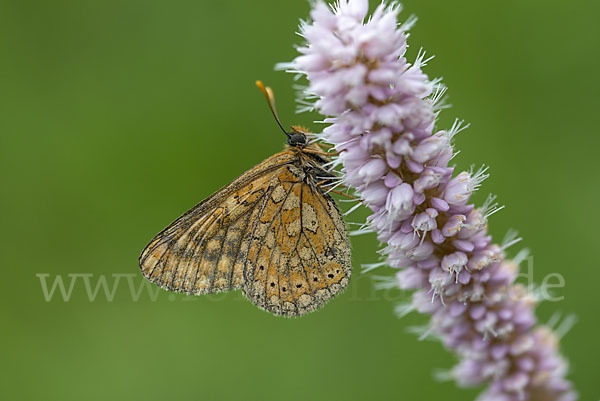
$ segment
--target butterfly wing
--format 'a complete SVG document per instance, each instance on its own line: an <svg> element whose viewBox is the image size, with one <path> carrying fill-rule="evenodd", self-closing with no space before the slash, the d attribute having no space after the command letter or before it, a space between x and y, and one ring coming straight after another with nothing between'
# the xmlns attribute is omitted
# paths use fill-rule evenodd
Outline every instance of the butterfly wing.
<svg viewBox="0 0 600 401"><path fill-rule="evenodd" d="M297 166L285 166L276 173L278 183L272 185L272 191L255 214L255 224L250 234L251 238L245 252L244 281L243 290L250 300L260 307L272 313L293 316L298 316L314 310L325 303L344 288L348 283L351 271L350 247L343 219L333 199L310 181L305 179L305 173Z"/></svg>
<svg viewBox="0 0 600 401"><path fill-rule="evenodd" d="M291 152L281 152L266 160L191 209L158 234L144 249L139 259L140 268L145 278L167 290L195 294L203 294L239 288L243 285L243 256L248 247L247 232L251 230L268 197L274 189L272 185L273 177L281 167L293 162L295 158Z"/></svg>

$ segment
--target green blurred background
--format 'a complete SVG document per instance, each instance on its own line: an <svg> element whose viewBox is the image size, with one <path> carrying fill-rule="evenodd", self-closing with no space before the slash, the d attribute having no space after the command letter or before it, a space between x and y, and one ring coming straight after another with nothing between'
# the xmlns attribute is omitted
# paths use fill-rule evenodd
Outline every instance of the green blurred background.
<svg viewBox="0 0 600 401"><path fill-rule="evenodd" d="M455 359L436 342L418 340L406 328L427 322L422 315L396 319L392 307L408 295L398 291L374 292L372 274L359 275L359 265L376 261L377 241L371 236L353 238L355 275L348 290L321 311L299 319L276 318L255 308L238 293L199 297L171 296L162 290L153 302L146 288L134 303L124 275L111 303L102 292L91 303L80 277L68 303L58 293L46 303L37 274L62 275L68 286L70 274L91 274L92 288L102 274L114 285L113 274L129 275L136 289L143 283L138 275L137 256L149 239L178 215L250 167L282 148L283 141L254 82L260 78L275 89L282 120L318 129L315 115L294 115L293 77L273 70L274 63L293 59L298 19L307 17L310 5L303 0L206 1L16 0L0 2L0 140L2 291L2 336L0 398L14 400L200 399L213 400L343 400L390 399L417 400L473 400L478 389L463 390L433 378L434 371L452 366ZM439 125L447 128L457 116L471 122L471 128L457 138L459 168L488 163L493 174L474 199L480 203L490 191L508 208L492 218L490 230L499 241L510 227L518 229L534 255L536 283L554 271L564 275L566 286L555 291L564 301L542 304L537 311L542 322L557 312L577 314L579 321L561 343L571 363L571 376L584 399L598 399L598 301L598 162L599 24L600 3L589 1L526 0L482 1L405 0L404 18L416 13L421 20L412 31L410 57L422 46L437 56L427 70L431 77L444 76L454 108L444 112Z"/></svg>

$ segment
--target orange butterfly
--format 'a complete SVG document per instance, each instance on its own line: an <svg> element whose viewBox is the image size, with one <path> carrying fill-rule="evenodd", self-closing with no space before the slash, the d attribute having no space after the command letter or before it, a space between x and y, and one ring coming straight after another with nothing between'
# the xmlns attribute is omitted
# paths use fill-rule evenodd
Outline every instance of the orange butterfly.
<svg viewBox="0 0 600 401"><path fill-rule="evenodd" d="M291 132L286 132L277 116L272 91L257 80L259 87L265 95L277 122L286 135L288 145L285 150L270 157L189 210L157 235L144 249L139 259L142 274L150 281L168 290L197 295L239 289L257 306L272 313L290 316L298 316L314 310L327 302L347 285L351 274L350 248L346 230L341 214L326 188L335 183L334 176L324 166L330 160L317 144L309 144L305 129L293 126Z"/></svg>

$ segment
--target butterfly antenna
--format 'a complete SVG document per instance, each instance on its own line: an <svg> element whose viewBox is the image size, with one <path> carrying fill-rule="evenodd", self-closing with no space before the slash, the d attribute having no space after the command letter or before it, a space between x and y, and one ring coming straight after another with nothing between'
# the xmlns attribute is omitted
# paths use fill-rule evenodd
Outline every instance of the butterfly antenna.
<svg viewBox="0 0 600 401"><path fill-rule="evenodd" d="M281 129L285 135L289 137L290 135L284 128L277 114L275 106L275 100L273 92L270 87L265 87L262 81L258 80L256 82L257 86L265 96L269 107L278 125Z"/></svg>

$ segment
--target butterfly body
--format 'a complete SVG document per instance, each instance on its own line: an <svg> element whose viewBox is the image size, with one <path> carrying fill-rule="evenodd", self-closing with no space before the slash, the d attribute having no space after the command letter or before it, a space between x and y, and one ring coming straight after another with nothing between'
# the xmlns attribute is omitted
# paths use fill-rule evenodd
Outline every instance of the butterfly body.
<svg viewBox="0 0 600 401"><path fill-rule="evenodd" d="M327 186L334 177L324 166L329 160L316 144L308 144L302 131L295 127L296 137L289 137L287 149L270 157L191 209L158 234L146 247L140 257L139 262L143 277L168 290L197 295L239 289L256 305L274 314L297 316L311 311L322 305L346 286L351 275L350 248L342 217L334 201L327 192Z"/></svg>

